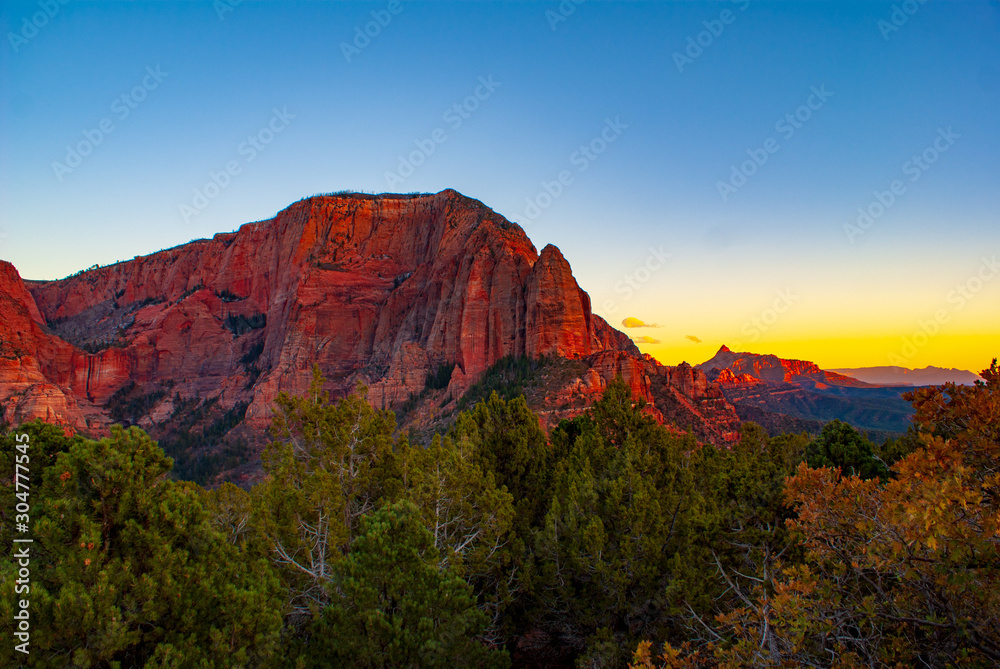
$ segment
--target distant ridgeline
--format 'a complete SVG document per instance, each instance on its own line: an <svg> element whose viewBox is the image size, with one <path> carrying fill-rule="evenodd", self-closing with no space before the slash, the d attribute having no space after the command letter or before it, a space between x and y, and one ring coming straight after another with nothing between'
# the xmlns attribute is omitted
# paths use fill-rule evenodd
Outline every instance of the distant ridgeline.
<svg viewBox="0 0 1000 669"><path fill-rule="evenodd" d="M698 366L710 379L718 384L741 418L759 423L772 433L807 431L816 434L826 422L837 419L863 430L876 440L903 433L908 429L914 409L901 395L919 385L938 385L948 382L970 384L981 378L970 372L929 367L923 370L911 370L895 367L825 370L808 361L780 359L776 356L733 352L724 345L713 358Z"/></svg>

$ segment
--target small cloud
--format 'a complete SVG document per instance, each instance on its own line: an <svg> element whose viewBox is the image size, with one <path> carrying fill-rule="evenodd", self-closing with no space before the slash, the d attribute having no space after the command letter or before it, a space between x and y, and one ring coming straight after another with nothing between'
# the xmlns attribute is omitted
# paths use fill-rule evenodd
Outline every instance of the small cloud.
<svg viewBox="0 0 1000 669"><path fill-rule="evenodd" d="M634 342L642 344L661 344L660 340L654 338L649 336L640 336L638 337L634 337L633 340Z"/></svg>
<svg viewBox="0 0 1000 669"><path fill-rule="evenodd" d="M696 336L690 335L688 335L684 338L695 343L701 343L702 341L701 339Z"/></svg>
<svg viewBox="0 0 1000 669"><path fill-rule="evenodd" d="M647 323L635 317L627 317L622 321L622 325L626 328L642 328L644 327L655 328L663 327L656 323Z"/></svg>

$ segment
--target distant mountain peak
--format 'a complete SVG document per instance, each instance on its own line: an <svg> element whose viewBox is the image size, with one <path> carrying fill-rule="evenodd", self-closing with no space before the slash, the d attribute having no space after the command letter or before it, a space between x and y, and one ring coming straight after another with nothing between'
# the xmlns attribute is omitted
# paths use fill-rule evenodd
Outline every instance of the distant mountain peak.
<svg viewBox="0 0 1000 669"><path fill-rule="evenodd" d="M718 380L725 369L731 372L733 376L726 375L722 381L728 385L738 385L741 379L753 378L759 381L775 383L784 382L812 385L819 383L832 386L859 387L869 385L862 381L834 372L822 370L814 362L791 359L783 359L771 354L761 354L746 352L735 353L724 344L713 358L699 365L699 368L704 370L711 381Z"/></svg>
<svg viewBox="0 0 1000 669"><path fill-rule="evenodd" d="M824 370L811 361L783 359L775 355L731 351L724 346L714 357L698 366L712 382L719 386L742 420L757 422L772 434L808 431L816 435L825 422L835 419L844 421L878 439L905 432L913 412L911 405L900 396L908 388L904 382L891 385L874 385L831 370Z"/></svg>
<svg viewBox="0 0 1000 669"><path fill-rule="evenodd" d="M976 374L967 370L929 366L923 368L912 369L896 366L875 366L856 368L840 368L831 370L865 382L883 385L910 385L914 386L931 385L940 385L951 382L961 385L971 385L981 378Z"/></svg>

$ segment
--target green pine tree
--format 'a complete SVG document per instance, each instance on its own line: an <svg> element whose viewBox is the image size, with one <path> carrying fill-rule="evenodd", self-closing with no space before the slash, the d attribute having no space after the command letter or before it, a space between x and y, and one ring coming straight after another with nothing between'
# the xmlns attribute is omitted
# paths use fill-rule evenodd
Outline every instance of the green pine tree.
<svg viewBox="0 0 1000 669"><path fill-rule="evenodd" d="M819 437L808 446L806 453L806 460L811 468L829 467L841 469L844 475L850 476L854 475L866 480L877 478L886 481L890 475L887 465L875 457L875 447L865 436L846 423L834 419L825 425Z"/></svg>
<svg viewBox="0 0 1000 669"><path fill-rule="evenodd" d="M172 462L141 429L112 427L110 437L97 441L54 434L51 426L34 423L15 431L30 434L32 523L30 607L33 633L28 665L38 667L175 667L198 666L239 667L265 661L273 651L280 631L282 605L278 583L266 561L250 559L213 527L197 486L165 479ZM11 433L4 438L3 482L12 481ZM3 598L3 628L10 630L10 600ZM9 559L2 565L4 580L13 574ZM3 515L3 530L10 530L9 516Z"/></svg>
<svg viewBox="0 0 1000 669"><path fill-rule="evenodd" d="M692 439L674 436L644 412L643 402L634 400L628 386L619 380L609 385L602 399L587 414L560 426L552 437L557 449L568 453L556 468L550 505L543 526L535 537L534 552L537 576L533 584L534 612L537 625L585 666L620 666L627 658L635 640L660 628L666 587L670 577L670 558L684 542L687 511L691 492L686 453L696 447Z"/></svg>
<svg viewBox="0 0 1000 669"><path fill-rule="evenodd" d="M419 511L412 503L404 501L389 505L361 519L359 532L347 557L336 565L330 584L331 603L313 629L308 650L310 667L346 666L365 668L411 667L451 669L455 667L507 667L509 663L506 653L489 648L475 638L486 628L486 616L476 605L471 587L449 566L441 566L441 557L434 543L434 536L425 526Z"/></svg>
<svg viewBox="0 0 1000 669"><path fill-rule="evenodd" d="M489 635L499 639L501 615L514 596L519 555L513 530L515 512L512 495L504 488L498 488L492 472L483 470L473 462L473 447L467 438L454 439L435 435L429 447L406 449L406 498L414 503L426 528L431 532L441 568L449 568L472 584L482 607L489 617Z"/></svg>
<svg viewBox="0 0 1000 669"><path fill-rule="evenodd" d="M334 403L323 389L324 379L315 366L312 383L304 398L279 393L272 430L276 440L265 448L261 459L268 478L252 490L253 523L263 536L288 592L288 613L298 625L317 615L329 602L327 587L334 566L348 550L362 516L375 510L380 500L399 496L402 487L395 451L403 446L394 440L395 420L391 411L375 411L365 400L364 389Z"/></svg>

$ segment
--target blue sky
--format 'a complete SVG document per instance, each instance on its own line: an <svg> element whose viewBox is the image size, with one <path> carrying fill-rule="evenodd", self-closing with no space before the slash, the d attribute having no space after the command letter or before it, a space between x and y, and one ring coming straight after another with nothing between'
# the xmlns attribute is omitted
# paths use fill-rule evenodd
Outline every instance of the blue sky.
<svg viewBox="0 0 1000 669"><path fill-rule="evenodd" d="M888 364L956 366L981 369L1000 348L1000 280L990 268L1000 246L1000 3L995 1L733 2L306 2L100 2L4 2L0 70L0 257L12 261L25 278L59 278L90 265L134 257L266 218L303 196L344 189L411 192L456 188L522 225L538 249L551 242L560 247L598 312L618 327L627 315L661 327L626 330L665 363L702 362L721 345L814 360L831 367ZM66 151L101 137L78 163ZM197 200L213 176L226 185ZM858 207L879 214L857 228ZM399 178L401 159L420 163Z"/></svg>

